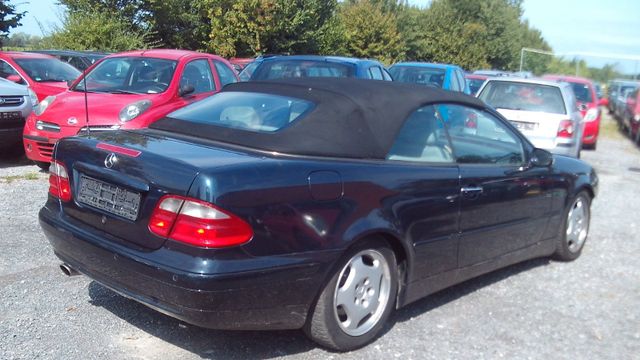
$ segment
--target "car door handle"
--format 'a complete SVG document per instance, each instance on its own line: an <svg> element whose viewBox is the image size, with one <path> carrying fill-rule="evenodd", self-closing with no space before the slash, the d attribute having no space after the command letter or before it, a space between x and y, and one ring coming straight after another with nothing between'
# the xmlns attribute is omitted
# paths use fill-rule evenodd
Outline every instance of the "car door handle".
<svg viewBox="0 0 640 360"><path fill-rule="evenodd" d="M479 186L469 186L465 187L461 188L462 197L469 200L475 200L479 198L483 191L483 188Z"/></svg>
<svg viewBox="0 0 640 360"><path fill-rule="evenodd" d="M462 187L461 190L462 193L473 194L477 193L481 193L483 192L483 188L479 186L470 186L466 187Z"/></svg>

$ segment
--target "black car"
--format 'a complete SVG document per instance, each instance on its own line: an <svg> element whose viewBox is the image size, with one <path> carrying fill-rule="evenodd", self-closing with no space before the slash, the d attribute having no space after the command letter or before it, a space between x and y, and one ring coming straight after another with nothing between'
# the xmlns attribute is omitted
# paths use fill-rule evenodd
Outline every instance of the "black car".
<svg viewBox="0 0 640 360"><path fill-rule="evenodd" d="M597 175L587 163L537 149L498 113L474 97L416 85L349 79L302 79L284 81L229 84L218 94L185 107L152 124L148 129L108 132L64 139L56 145L50 180L50 195L38 218L66 274L80 272L123 295L186 322L205 327L223 329L303 329L315 341L331 349L348 350L363 346L379 334L390 312L450 285L527 259L550 256L566 261L578 258L588 235L591 202L597 190Z"/></svg>
<svg viewBox="0 0 640 360"><path fill-rule="evenodd" d="M89 51L82 51L60 50L38 50L34 52L50 55L70 64L80 71L84 71L92 65L97 61L108 55L108 53Z"/></svg>

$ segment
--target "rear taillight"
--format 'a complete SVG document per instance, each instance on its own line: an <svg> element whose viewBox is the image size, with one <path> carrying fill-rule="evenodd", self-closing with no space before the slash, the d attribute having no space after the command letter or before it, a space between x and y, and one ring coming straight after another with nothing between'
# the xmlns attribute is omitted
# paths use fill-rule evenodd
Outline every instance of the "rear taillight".
<svg viewBox="0 0 640 360"><path fill-rule="evenodd" d="M49 180L49 193L53 196L58 198L63 201L67 202L71 200L71 190L68 173L64 165L60 162L55 160L51 163L49 171L50 175Z"/></svg>
<svg viewBox="0 0 640 360"><path fill-rule="evenodd" d="M574 129L573 121L569 120L561 120L558 128L557 135L558 137L567 138L571 138L573 137Z"/></svg>
<svg viewBox="0 0 640 360"><path fill-rule="evenodd" d="M246 243L253 237L253 232L250 226L240 218L209 203L194 199L173 195L166 195L160 199L151 217L149 224L149 230L156 235L196 246L211 248L234 246Z"/></svg>

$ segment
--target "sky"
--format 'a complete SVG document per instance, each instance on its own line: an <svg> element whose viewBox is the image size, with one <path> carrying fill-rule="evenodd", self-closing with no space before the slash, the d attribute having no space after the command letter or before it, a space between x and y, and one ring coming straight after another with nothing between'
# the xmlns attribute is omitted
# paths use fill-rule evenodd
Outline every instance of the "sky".
<svg viewBox="0 0 640 360"><path fill-rule="evenodd" d="M556 54L569 58L577 56L585 60L592 66L601 66L607 63L617 63L619 72L640 72L640 28L638 21L640 14L640 0L524 0L524 18L528 19L531 25L542 31L543 36L551 46ZM23 25L12 32L24 32L36 35L42 35L38 22L46 29L59 23L60 10L56 4L59 0L11 0L10 2L18 5L17 10L29 12L22 21ZM427 6L431 0L409 0L410 3L420 6ZM634 59L623 59L618 56L629 57ZM608 57L597 57L593 54L606 56Z"/></svg>

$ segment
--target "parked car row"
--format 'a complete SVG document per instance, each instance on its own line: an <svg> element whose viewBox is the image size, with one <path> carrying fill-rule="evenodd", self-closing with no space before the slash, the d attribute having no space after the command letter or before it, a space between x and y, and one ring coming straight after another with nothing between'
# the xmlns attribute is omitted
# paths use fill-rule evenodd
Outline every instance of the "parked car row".
<svg viewBox="0 0 640 360"><path fill-rule="evenodd" d="M634 142L640 145L640 81L619 80L615 80L609 83L607 91L609 99L608 108L618 122L620 128L623 129Z"/></svg>
<svg viewBox="0 0 640 360"><path fill-rule="evenodd" d="M77 78L81 74L68 64L46 55L34 53L3 52L1 58L4 71L0 75L15 82L29 85L38 97L39 103L25 124L23 142L27 156L43 168L48 168L54 145L60 138L75 135L84 131L105 131L117 129L143 128L172 111L217 92L225 85L239 80L254 81L267 81L276 79L330 77L356 78L410 83L480 96L480 91L489 80L493 83L498 79L511 83L507 91L510 100L529 104L523 108L504 108L505 98L492 102L500 96L480 97L505 115L540 147L559 153L579 156L581 148L596 148L600 118L599 101L593 84L587 79L554 75L544 76L548 80L571 84L571 92L562 89L554 95L531 96L545 91L540 90L559 86L532 81L527 83L517 74L492 70L480 70L468 75L457 65L412 62L398 63L388 68L374 60L329 56L291 56L265 55L255 59L239 58L231 59L235 64L214 55L178 50L149 50L114 54L101 58L105 54L53 51L47 52L67 61L73 56L89 65L86 76ZM634 122L629 121L629 130L636 134ZM580 109L581 119L574 118L575 108ZM543 120L549 118L563 117L552 121ZM580 133L581 139L573 139Z"/></svg>

